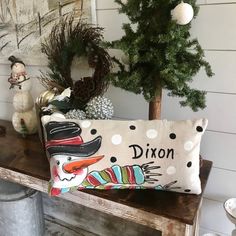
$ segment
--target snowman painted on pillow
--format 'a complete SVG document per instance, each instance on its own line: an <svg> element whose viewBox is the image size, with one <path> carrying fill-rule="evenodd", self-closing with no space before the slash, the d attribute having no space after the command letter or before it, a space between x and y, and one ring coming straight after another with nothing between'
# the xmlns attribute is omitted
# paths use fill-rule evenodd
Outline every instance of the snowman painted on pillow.
<svg viewBox="0 0 236 236"><path fill-rule="evenodd" d="M99 156L95 155L99 149L100 149L103 137L99 136L94 139L87 142L84 142L81 136L80 137L82 131L79 125L73 122L66 122L50 122L45 125L46 135L46 149L50 157L50 165L52 181L53 188L69 188L73 187L78 186L83 182L87 175L89 166L96 163L105 157L100 155Z"/></svg>

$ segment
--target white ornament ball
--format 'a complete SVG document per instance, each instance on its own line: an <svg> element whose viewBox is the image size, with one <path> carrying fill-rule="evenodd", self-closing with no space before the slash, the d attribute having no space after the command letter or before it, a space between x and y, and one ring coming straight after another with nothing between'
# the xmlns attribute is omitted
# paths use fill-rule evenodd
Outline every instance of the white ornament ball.
<svg viewBox="0 0 236 236"><path fill-rule="evenodd" d="M33 110L32 110L25 112L21 113L17 112L14 113L12 119L12 123L14 128L17 132L22 133L22 124L21 119L23 119L28 132L28 134L33 134L37 132L37 121L36 112Z"/></svg>
<svg viewBox="0 0 236 236"><path fill-rule="evenodd" d="M16 111L19 112L24 112L30 110L34 107L34 104L33 99L30 93L31 92L19 92L14 95L13 101L13 105Z"/></svg>
<svg viewBox="0 0 236 236"><path fill-rule="evenodd" d="M194 12L193 8L190 4L182 2L176 6L172 11L172 19L177 21L177 24L181 25L185 25L191 22L192 18L193 20Z"/></svg>

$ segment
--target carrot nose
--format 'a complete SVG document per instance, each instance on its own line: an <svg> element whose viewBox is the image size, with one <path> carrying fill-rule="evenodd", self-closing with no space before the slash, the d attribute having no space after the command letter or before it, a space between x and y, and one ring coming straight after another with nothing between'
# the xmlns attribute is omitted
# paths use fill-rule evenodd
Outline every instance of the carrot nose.
<svg viewBox="0 0 236 236"><path fill-rule="evenodd" d="M72 173L76 174L76 172L80 171L80 170L85 168L93 164L94 164L102 159L105 156L95 156L97 157L93 157L86 159L79 160L70 162L71 163L64 164L63 169L68 173L72 174Z"/></svg>

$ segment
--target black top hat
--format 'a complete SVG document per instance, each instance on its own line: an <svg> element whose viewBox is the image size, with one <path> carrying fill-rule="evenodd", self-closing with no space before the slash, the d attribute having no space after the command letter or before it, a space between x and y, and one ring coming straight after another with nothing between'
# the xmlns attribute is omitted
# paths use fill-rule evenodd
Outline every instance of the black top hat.
<svg viewBox="0 0 236 236"><path fill-rule="evenodd" d="M81 128L77 123L73 122L57 122L53 121L55 122L50 122L45 125L47 136L46 148L51 156L58 155L66 155L70 156L70 155L79 157L83 158L88 157L94 155L98 151L101 146L102 138L103 137L99 136L93 140L86 143L85 144L80 136L81 132Z"/></svg>
<svg viewBox="0 0 236 236"><path fill-rule="evenodd" d="M47 135L47 141L55 140L66 139L76 137L80 135L81 133L81 129L79 125L77 123L73 122L59 122L53 121L46 124L45 127Z"/></svg>
<svg viewBox="0 0 236 236"><path fill-rule="evenodd" d="M20 63L24 65L25 67L25 63L20 59L15 57L15 56L11 56L7 59L12 62L11 67L12 68L13 67L15 63Z"/></svg>

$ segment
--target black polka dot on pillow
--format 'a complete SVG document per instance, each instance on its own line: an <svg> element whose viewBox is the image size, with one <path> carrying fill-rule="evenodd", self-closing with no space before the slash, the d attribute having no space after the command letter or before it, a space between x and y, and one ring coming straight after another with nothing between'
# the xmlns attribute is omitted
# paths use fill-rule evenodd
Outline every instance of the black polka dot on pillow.
<svg viewBox="0 0 236 236"><path fill-rule="evenodd" d="M196 130L199 132L203 132L203 128L201 126L197 126Z"/></svg>
<svg viewBox="0 0 236 236"><path fill-rule="evenodd" d="M172 133L169 135L170 139L176 139L176 134L174 133Z"/></svg>
<svg viewBox="0 0 236 236"><path fill-rule="evenodd" d="M110 158L110 160L113 164L114 163L117 161L117 158L113 156L113 157Z"/></svg>
<svg viewBox="0 0 236 236"><path fill-rule="evenodd" d="M133 125L132 124L129 128L131 129L129 130L135 130L137 128Z"/></svg>
<svg viewBox="0 0 236 236"><path fill-rule="evenodd" d="M187 163L187 167L190 168L192 166L192 162L191 161Z"/></svg>
<svg viewBox="0 0 236 236"><path fill-rule="evenodd" d="M96 129L92 129L91 132L92 135L94 135L98 132L97 131Z"/></svg>

